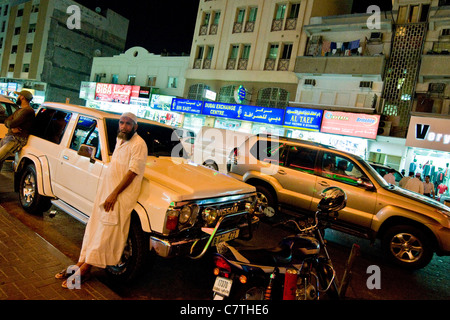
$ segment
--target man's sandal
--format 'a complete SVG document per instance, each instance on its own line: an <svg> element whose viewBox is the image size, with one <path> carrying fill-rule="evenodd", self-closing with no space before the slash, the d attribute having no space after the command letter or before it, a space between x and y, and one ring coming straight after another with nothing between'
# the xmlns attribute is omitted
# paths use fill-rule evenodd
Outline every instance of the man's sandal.
<svg viewBox="0 0 450 320"><path fill-rule="evenodd" d="M63 269L63 270L56 274L55 277L57 279L62 279L60 280L66 279L70 276L67 272L67 269Z"/></svg>

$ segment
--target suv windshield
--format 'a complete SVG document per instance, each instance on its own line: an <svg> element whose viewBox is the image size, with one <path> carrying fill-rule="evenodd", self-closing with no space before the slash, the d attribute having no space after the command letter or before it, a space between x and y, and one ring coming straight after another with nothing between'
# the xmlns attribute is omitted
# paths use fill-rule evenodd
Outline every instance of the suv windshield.
<svg viewBox="0 0 450 320"><path fill-rule="evenodd" d="M157 125L139 122L137 132L144 140L147 144L149 156L161 156L182 157L186 157L186 153L176 133L173 129ZM106 118L105 120L107 133L109 154L112 154L116 144L117 132L119 127L118 123L119 119Z"/></svg>

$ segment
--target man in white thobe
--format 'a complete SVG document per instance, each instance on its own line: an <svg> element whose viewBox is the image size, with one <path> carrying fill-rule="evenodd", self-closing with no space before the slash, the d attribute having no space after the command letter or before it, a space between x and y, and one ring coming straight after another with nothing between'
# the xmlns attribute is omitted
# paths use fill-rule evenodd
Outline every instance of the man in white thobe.
<svg viewBox="0 0 450 320"><path fill-rule="evenodd" d="M411 179L406 183L405 188L411 191L421 194L425 193L424 192L423 182L420 179L420 173L416 173L415 177Z"/></svg>
<svg viewBox="0 0 450 320"><path fill-rule="evenodd" d="M119 127L116 145L110 162L99 188L92 213L85 230L78 266L81 279L86 278L92 266L104 268L108 265L115 265L119 263L127 240L130 224L132 210L137 202L145 169L146 160L148 153L145 141L136 133L137 125L137 118L134 114L127 112L121 115L119 122ZM61 278L66 278L67 274L63 271L54 277ZM67 287L66 280L62 287Z"/></svg>

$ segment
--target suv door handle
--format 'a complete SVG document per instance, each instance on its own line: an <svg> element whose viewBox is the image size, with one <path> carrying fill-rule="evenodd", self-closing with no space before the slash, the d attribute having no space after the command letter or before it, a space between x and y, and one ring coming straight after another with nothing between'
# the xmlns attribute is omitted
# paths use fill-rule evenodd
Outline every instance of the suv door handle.
<svg viewBox="0 0 450 320"><path fill-rule="evenodd" d="M321 181L317 183L321 184L319 185L326 187L330 185L325 181Z"/></svg>
<svg viewBox="0 0 450 320"><path fill-rule="evenodd" d="M285 175L287 174L285 171L280 169L279 171L278 169L278 174Z"/></svg>

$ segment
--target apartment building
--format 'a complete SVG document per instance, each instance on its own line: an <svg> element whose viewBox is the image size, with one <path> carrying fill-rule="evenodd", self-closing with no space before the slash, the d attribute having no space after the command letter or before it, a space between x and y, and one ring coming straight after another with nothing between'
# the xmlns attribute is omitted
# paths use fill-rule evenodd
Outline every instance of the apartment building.
<svg viewBox="0 0 450 320"><path fill-rule="evenodd" d="M122 52L125 46L128 26L128 20L108 9L103 12L95 12L70 0L15 0L0 2L0 40L3 39L0 76L0 82L10 84L15 82L17 89L25 88L45 93L45 100L50 101L80 103L79 95L80 83L89 79L93 56L110 56Z"/></svg>
<svg viewBox="0 0 450 320"><path fill-rule="evenodd" d="M294 72L296 57L304 53L308 41L303 28L313 16L324 16L350 13L352 1L307 0L299 1L257 0L200 0L196 25L193 38L189 67L186 73L186 83L184 97L196 100L205 100L204 93L208 89L216 94L216 101L226 103L238 103L275 108L285 108L296 95L298 79ZM205 118L202 124L214 125L214 121L227 121L223 119L215 119ZM237 130L241 123L234 123L226 126ZM238 89L240 96L236 99ZM200 116L195 116L197 122ZM184 121L190 121L187 116Z"/></svg>

